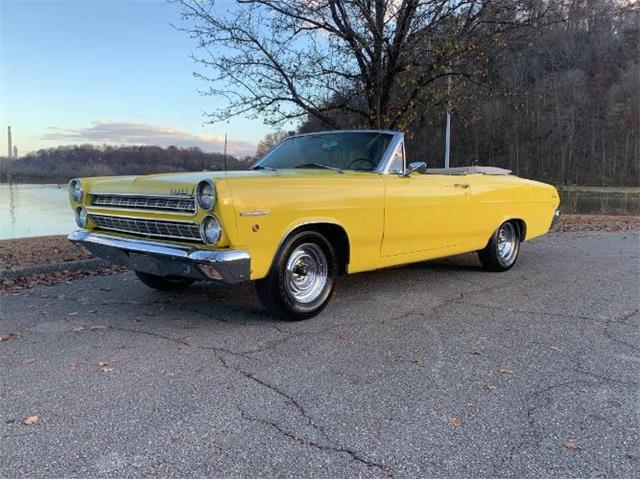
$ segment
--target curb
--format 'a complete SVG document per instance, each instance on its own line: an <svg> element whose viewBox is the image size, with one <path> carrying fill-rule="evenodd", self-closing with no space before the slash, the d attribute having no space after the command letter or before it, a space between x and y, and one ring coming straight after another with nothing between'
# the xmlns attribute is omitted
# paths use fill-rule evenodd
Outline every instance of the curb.
<svg viewBox="0 0 640 480"><path fill-rule="evenodd" d="M25 277L33 275L50 273L55 272L70 271L93 270L111 265L103 259L93 258L91 259L79 260L67 262L61 262L24 267L10 270L4 270L0 271L0 280L14 279L20 277Z"/></svg>

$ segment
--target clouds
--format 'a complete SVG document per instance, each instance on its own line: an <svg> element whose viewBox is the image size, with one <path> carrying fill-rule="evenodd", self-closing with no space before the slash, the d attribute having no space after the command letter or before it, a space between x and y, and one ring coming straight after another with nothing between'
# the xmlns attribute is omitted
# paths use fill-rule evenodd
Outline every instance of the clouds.
<svg viewBox="0 0 640 480"><path fill-rule="evenodd" d="M198 147L207 152L222 152L224 148L224 137L212 135L195 135L188 132L167 127L140 123L117 122L102 120L94 123L89 127L74 129L62 129L50 126L50 131L43 136L43 140L76 143L111 144L149 145L187 147ZM228 153L235 155L253 155L256 150L256 143L230 139L228 143Z"/></svg>

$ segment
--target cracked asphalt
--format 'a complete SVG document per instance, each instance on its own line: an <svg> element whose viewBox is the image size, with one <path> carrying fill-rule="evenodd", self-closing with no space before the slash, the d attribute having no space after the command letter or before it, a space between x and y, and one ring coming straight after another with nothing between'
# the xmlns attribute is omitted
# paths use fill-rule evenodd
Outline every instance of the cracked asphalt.
<svg viewBox="0 0 640 480"><path fill-rule="evenodd" d="M524 244L518 264L506 274L485 273L472 255L340 278L331 304L321 316L301 323L283 323L265 316L250 284L233 289L199 284L181 294L164 294L147 289L130 273L84 279L1 296L0 333L20 335L0 343L0 475L10 477L640 477L640 237L637 232L552 234ZM34 426L24 425L25 418L38 415Z"/></svg>

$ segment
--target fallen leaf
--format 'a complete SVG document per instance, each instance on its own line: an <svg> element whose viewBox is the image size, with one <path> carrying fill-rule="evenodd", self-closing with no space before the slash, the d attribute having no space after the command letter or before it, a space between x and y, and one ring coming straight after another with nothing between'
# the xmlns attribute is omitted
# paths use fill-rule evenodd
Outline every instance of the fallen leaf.
<svg viewBox="0 0 640 480"><path fill-rule="evenodd" d="M466 407L470 410L475 410L476 406L474 403L468 402L470 403L466 403Z"/></svg>
<svg viewBox="0 0 640 480"><path fill-rule="evenodd" d="M502 368L499 370L500 372L501 373L510 375L513 374L513 370L510 368Z"/></svg>
<svg viewBox="0 0 640 480"><path fill-rule="evenodd" d="M627 457L632 460L637 461L639 458L640 460L640 455L635 453L627 453Z"/></svg>
<svg viewBox="0 0 640 480"><path fill-rule="evenodd" d="M582 387L581 389L580 387L580 391L583 393L588 393L588 389L586 387Z"/></svg>
<svg viewBox="0 0 640 480"><path fill-rule="evenodd" d="M495 385L487 385L486 388L491 391L495 391L497 390L497 386Z"/></svg>
<svg viewBox="0 0 640 480"><path fill-rule="evenodd" d="M113 369L107 361L102 361L98 362L98 366L99 366L101 371L105 373L109 373L113 371Z"/></svg>
<svg viewBox="0 0 640 480"><path fill-rule="evenodd" d="M37 358L35 357L31 358L30 358L23 360L22 364L25 365L30 365L36 362L37 360Z"/></svg>
<svg viewBox="0 0 640 480"><path fill-rule="evenodd" d="M0 341L7 341L16 338L21 338L21 335L18 333L11 333L7 334L0 334Z"/></svg>
<svg viewBox="0 0 640 480"><path fill-rule="evenodd" d="M347 334L345 333L343 333L339 335L339 338L344 341L348 339L349 338Z"/></svg>
<svg viewBox="0 0 640 480"><path fill-rule="evenodd" d="M24 424L28 426L34 426L38 423L39 419L39 416L35 415L27 417L24 421Z"/></svg>
<svg viewBox="0 0 640 480"><path fill-rule="evenodd" d="M567 449L574 450L578 450L582 448L577 444L574 442L570 441L566 441L564 444L564 445Z"/></svg>
<svg viewBox="0 0 640 480"><path fill-rule="evenodd" d="M559 347L555 346L551 346L551 348L552 350L560 352L562 350Z"/></svg>
<svg viewBox="0 0 640 480"><path fill-rule="evenodd" d="M76 362L71 365L71 369L75 372L78 372L85 368L87 364L84 362Z"/></svg>
<svg viewBox="0 0 640 480"><path fill-rule="evenodd" d="M457 417L453 417L451 421L452 426L456 428L460 427L462 424L461 419Z"/></svg>
<svg viewBox="0 0 640 480"><path fill-rule="evenodd" d="M418 359L415 359L413 363L417 364L418 365L423 365L425 362L425 360L421 358L416 358Z"/></svg>
<svg viewBox="0 0 640 480"><path fill-rule="evenodd" d="M485 352L486 350L486 348L481 346L475 346L471 351L471 353L475 355L479 355Z"/></svg>

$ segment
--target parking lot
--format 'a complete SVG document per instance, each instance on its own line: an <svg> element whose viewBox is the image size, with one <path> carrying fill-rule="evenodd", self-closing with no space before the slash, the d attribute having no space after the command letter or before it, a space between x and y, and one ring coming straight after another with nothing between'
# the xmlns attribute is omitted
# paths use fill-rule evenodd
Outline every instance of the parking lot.
<svg viewBox="0 0 640 480"><path fill-rule="evenodd" d="M473 255L340 278L332 301L321 316L299 323L280 322L265 316L251 285L229 288L198 284L181 294L163 294L146 288L130 273L90 278L1 296L0 334L9 337L0 343L0 475L12 477L147 477L465 477L636 477L640 476L640 235L629 233L555 233L524 245L517 266L503 274L483 272Z"/></svg>

